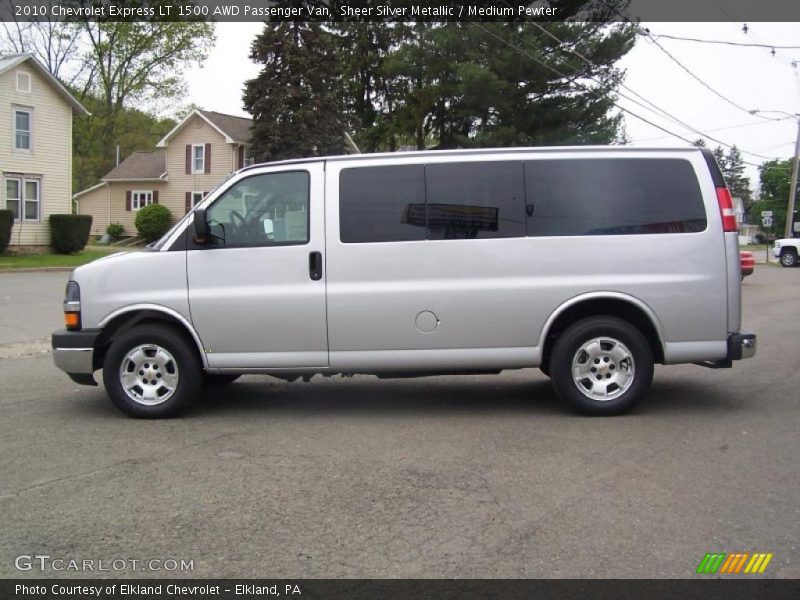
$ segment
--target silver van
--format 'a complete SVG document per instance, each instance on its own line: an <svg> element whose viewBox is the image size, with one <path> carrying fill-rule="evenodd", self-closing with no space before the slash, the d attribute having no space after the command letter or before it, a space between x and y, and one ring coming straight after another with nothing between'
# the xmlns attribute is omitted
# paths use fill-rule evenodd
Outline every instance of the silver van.
<svg viewBox="0 0 800 600"><path fill-rule="evenodd" d="M712 155L704 149L648 149L617 147L558 147L375 154L287 161L248 167L237 172L155 244L141 251L114 255L76 269L68 282L64 306L67 329L53 333L54 363L78 383L96 385L93 373L101 368L108 396L122 410L135 417L174 416L186 408L204 384L230 383L244 373L263 373L291 381L317 374L372 374L383 377L486 373L537 366L550 377L558 396L580 412L595 415L619 414L640 401L651 383L654 363L726 367L755 353L756 336L742 331L739 250L731 197Z"/></svg>

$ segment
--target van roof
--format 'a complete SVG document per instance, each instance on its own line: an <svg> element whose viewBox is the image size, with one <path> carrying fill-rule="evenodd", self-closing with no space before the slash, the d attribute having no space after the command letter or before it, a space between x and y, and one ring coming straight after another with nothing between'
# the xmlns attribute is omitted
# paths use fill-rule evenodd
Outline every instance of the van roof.
<svg viewBox="0 0 800 600"><path fill-rule="evenodd" d="M497 155L526 152L538 153L553 152L588 152L607 151L613 153L639 153L649 152L682 153L702 150L694 146L655 147L635 146L587 145L585 146L549 146L527 147L485 148L466 149L410 151L337 155L293 159L253 164L240 170L242 172L261 167L333 161L350 161L354 162L372 159L389 158L410 158L426 156L469 156L479 154Z"/></svg>

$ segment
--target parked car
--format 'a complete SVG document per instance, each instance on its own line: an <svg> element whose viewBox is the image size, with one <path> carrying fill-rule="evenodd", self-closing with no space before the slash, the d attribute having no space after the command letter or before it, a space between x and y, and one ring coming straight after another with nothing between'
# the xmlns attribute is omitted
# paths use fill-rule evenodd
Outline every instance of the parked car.
<svg viewBox="0 0 800 600"><path fill-rule="evenodd" d="M752 252L748 251L740 251L740 255L741 275L742 279L750 275L754 272L755 264L755 260Z"/></svg>
<svg viewBox="0 0 800 600"><path fill-rule="evenodd" d="M799 263L798 256L800 256L800 238L784 238L775 241L773 247L773 254L783 267L796 267Z"/></svg>
<svg viewBox="0 0 800 600"><path fill-rule="evenodd" d="M651 384L655 363L727 367L756 353L756 335L741 330L741 297L738 237L731 196L713 156L706 149L583 147L393 153L293 160L244 168L211 194L157 243L143 251L111 256L75 269L67 286L64 307L67 330L53 333L54 362L76 382L96 385L93 373L101 368L106 391L118 408L135 417L175 416L189 405L205 382L226 383L245 373L264 373L291 381L319 374L372 374L383 377L487 373L538 366L550 377L556 393L579 412L595 415L618 414L637 404Z"/></svg>

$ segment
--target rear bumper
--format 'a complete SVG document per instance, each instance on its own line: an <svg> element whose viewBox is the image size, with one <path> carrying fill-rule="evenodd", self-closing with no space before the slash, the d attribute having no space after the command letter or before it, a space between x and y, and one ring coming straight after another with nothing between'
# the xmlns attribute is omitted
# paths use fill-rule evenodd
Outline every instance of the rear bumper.
<svg viewBox="0 0 800 600"><path fill-rule="evenodd" d="M727 359L732 361L751 358L755 355L757 345L756 334L747 332L741 332L729 335L727 347Z"/></svg>
<svg viewBox="0 0 800 600"><path fill-rule="evenodd" d="M71 379L77 383L88 385L97 385L93 377L94 367L94 348L97 338L100 334L100 330L91 330L73 331L61 330L53 333L51 340L53 351L53 358L55 366L65 372Z"/></svg>

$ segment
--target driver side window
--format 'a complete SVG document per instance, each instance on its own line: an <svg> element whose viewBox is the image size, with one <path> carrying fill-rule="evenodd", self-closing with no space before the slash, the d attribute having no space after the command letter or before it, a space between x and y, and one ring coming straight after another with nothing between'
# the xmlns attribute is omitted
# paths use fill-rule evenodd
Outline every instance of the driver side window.
<svg viewBox="0 0 800 600"><path fill-rule="evenodd" d="M227 191L208 209L207 214L212 246L257 246L295 244L306 244L309 240L309 174L305 171L295 171L255 175L240 181Z"/></svg>

